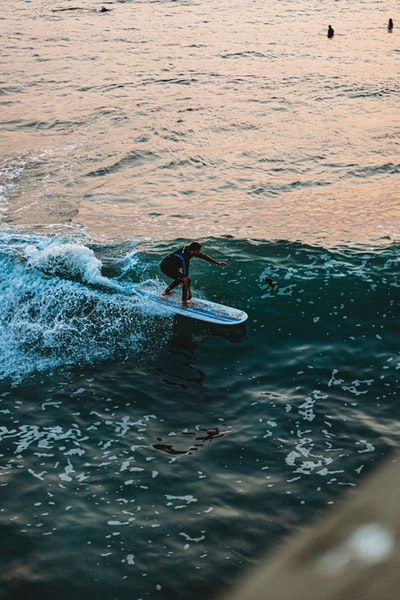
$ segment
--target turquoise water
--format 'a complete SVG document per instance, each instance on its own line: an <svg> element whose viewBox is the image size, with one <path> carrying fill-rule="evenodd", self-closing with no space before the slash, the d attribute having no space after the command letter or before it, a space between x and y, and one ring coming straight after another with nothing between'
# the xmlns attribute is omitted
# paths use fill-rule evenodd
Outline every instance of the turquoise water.
<svg viewBox="0 0 400 600"><path fill-rule="evenodd" d="M200 262L192 266L195 289L227 303L245 308L251 315L246 326L231 329L158 315L129 292L137 281L157 281L160 247L145 252L124 244L96 247L80 236L14 235L2 248L2 356L1 415L2 495L1 524L7 544L3 547L8 597L16 597L25 590L39 598L90 594L102 598L153 597L184 597L194 585L196 597L221 589L265 548L273 549L284 536L312 519L352 486L399 441L400 425L397 397L399 389L398 322L399 286L397 280L399 253L398 247L328 250L297 243L210 240L208 246L215 255L223 254L235 268L214 278L210 294L210 274L215 267ZM272 291L263 279L271 274L278 286Z"/></svg>
<svg viewBox="0 0 400 600"><path fill-rule="evenodd" d="M1 108L0 201L0 509L2 598L122 600L218 597L243 571L296 530L320 517L399 444L399 209L398 40L395 5L329 3L273 2L246 5L208 2L115 2L105 14L94 4L73 5L34 1L13 3L2 19L3 40ZM245 310L250 316L244 327L220 327L165 315L134 294L136 284L164 285L158 266L162 257L192 238L202 240L204 252L229 264L224 268L193 260L191 270L193 294ZM392 34L385 29L389 16L396 22ZM336 31L332 41L325 36L330 22ZM272 290L264 278L277 282Z"/></svg>

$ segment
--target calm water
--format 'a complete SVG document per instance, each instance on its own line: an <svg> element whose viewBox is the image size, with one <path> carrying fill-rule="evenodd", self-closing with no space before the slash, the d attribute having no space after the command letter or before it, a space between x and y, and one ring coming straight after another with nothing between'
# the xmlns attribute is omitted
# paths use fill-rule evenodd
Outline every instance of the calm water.
<svg viewBox="0 0 400 600"><path fill-rule="evenodd" d="M113 600L215 598L266 550L273 551L286 536L323 513L400 443L399 378L399 143L400 139L399 96L400 22L396 3L277 0L247 3L171 1L113 2L103 14L100 3L11 0L1 14L0 155L0 460L1 598ZM229 263L224 269L193 260L192 276L195 293L248 311L246 327L220 328L165 316L146 305L133 292L143 280L161 288L160 258L189 239L201 239L206 252ZM333 40L325 37L329 22L336 29ZM264 281L267 276L278 283L272 291ZM394 19L393 33L386 31L389 17Z"/></svg>

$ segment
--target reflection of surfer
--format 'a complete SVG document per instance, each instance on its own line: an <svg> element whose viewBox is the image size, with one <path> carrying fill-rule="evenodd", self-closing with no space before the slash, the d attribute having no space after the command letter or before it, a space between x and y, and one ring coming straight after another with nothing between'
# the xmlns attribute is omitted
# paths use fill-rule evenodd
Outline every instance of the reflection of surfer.
<svg viewBox="0 0 400 600"><path fill-rule="evenodd" d="M176 251L164 258L160 264L160 268L163 273L173 280L164 291L162 295L169 295L173 289L181 284L182 286L182 307L189 306L188 302L192 297L190 286L189 270L190 266L190 260L194 257L202 259L219 266L224 266L228 264L223 261L217 261L211 257L201 252L201 244L197 242L192 242L191 244Z"/></svg>
<svg viewBox="0 0 400 600"><path fill-rule="evenodd" d="M162 444L158 443L153 445L154 449L160 450L168 454L175 455L189 454L190 450L194 450L194 448L190 448L189 450L178 450L173 447L172 444Z"/></svg>
<svg viewBox="0 0 400 600"><path fill-rule="evenodd" d="M195 444L190 446L186 449L178 449L171 444L159 443L162 442L162 438L157 438L157 444L153 444L153 448L174 456L191 454L196 451L201 447L204 447L205 443L203 443L217 438L222 437L233 430L220 431L219 426L211 429L200 429L200 432L205 432L197 436L195 432L183 431L182 435L194 437Z"/></svg>
<svg viewBox="0 0 400 600"><path fill-rule="evenodd" d="M213 428L215 429L201 429L200 431L206 432L205 433L205 435L198 436L194 439L199 440L204 440L204 441L213 439L215 438L224 436L226 432L221 432L218 427Z"/></svg>

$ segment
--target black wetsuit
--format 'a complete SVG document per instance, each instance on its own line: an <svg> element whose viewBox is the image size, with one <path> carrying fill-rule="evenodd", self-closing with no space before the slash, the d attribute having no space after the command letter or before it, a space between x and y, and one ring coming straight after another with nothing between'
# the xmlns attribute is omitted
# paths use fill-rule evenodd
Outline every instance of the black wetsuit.
<svg viewBox="0 0 400 600"><path fill-rule="evenodd" d="M185 246L166 257L160 262L160 268L162 272L173 280L168 286L166 291L169 292L179 285L183 283L184 278L189 276L190 260L194 257L206 260L208 258L205 254L201 253L192 256L189 246ZM183 284L182 291L182 302L186 302L187 294L186 286Z"/></svg>

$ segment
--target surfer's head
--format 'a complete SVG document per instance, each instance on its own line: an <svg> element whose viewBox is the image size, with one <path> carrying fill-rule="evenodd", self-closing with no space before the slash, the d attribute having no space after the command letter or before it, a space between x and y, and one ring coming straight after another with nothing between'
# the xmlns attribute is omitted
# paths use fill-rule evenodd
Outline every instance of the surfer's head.
<svg viewBox="0 0 400 600"><path fill-rule="evenodd" d="M189 245L189 249L191 253L196 254L200 252L201 250L201 244L198 242L193 242Z"/></svg>

